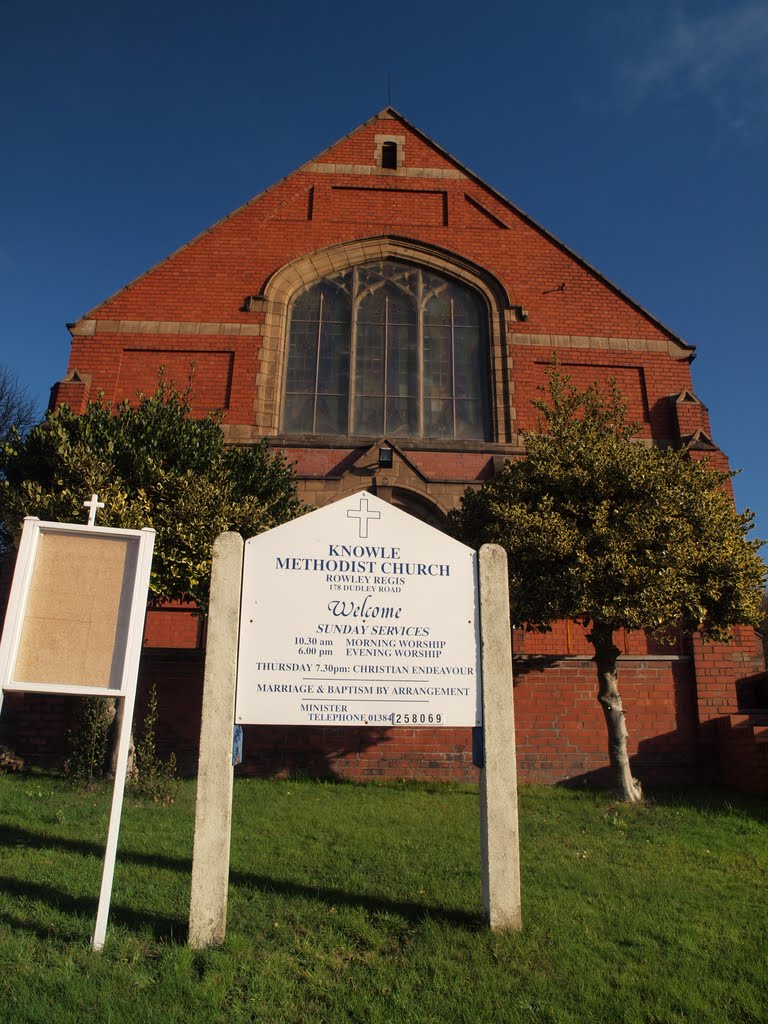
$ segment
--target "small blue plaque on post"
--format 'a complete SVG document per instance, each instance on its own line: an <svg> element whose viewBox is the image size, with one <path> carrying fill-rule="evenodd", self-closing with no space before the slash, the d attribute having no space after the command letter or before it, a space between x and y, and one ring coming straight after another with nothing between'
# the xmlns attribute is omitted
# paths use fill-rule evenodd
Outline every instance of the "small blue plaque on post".
<svg viewBox="0 0 768 1024"><path fill-rule="evenodd" d="M233 743L232 764L235 766L243 762L243 729L241 725L235 723L233 737Z"/></svg>

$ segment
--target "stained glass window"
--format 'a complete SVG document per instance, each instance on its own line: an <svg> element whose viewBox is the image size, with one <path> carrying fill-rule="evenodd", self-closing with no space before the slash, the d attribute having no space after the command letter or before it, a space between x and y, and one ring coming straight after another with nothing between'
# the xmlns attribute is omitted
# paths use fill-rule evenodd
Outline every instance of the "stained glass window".
<svg viewBox="0 0 768 1024"><path fill-rule="evenodd" d="M481 439L489 437L487 389L487 315L481 295L454 280L395 260L385 260L350 268L310 286L295 299L291 311L283 418L284 433L326 433L348 435L466 439Z"/></svg>

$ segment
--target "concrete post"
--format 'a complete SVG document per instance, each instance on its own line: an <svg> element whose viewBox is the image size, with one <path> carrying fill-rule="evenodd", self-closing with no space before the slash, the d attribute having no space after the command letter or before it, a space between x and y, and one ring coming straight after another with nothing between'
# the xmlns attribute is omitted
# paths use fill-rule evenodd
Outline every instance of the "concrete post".
<svg viewBox="0 0 768 1024"><path fill-rule="evenodd" d="M482 885L483 914L492 930L522 930L519 854L519 837L511 639L506 551L500 546L488 544L481 548L479 554L479 578L484 757L480 786Z"/></svg>
<svg viewBox="0 0 768 1024"><path fill-rule="evenodd" d="M244 542L238 533L223 533L214 542L205 666L199 765L198 770L188 944L197 949L223 944L226 934L226 918L229 871L233 777L232 757L241 590Z"/></svg>

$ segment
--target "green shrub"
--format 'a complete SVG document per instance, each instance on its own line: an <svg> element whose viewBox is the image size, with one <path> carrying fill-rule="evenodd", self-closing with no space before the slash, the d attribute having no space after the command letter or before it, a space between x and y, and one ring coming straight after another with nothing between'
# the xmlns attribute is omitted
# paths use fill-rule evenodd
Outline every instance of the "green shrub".
<svg viewBox="0 0 768 1024"><path fill-rule="evenodd" d="M91 789L97 781L103 780L108 775L108 744L109 730L115 714L114 702L102 698L94 697L81 699L76 729L68 733L71 750L70 757L64 762L64 771L75 785Z"/></svg>
<svg viewBox="0 0 768 1024"><path fill-rule="evenodd" d="M164 761L157 752L156 737L155 732L158 718L157 689L153 683L150 692L143 724L142 737L135 747L134 761L131 776L131 789L134 794L152 799L157 802L172 803L177 792L179 781L175 754L171 753Z"/></svg>

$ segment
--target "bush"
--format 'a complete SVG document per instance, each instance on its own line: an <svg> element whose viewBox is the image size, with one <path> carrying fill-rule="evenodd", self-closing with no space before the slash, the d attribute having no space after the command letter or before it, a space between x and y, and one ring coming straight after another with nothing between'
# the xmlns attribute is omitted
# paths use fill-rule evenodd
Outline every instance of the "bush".
<svg viewBox="0 0 768 1024"><path fill-rule="evenodd" d="M64 762L64 771L74 783L87 789L92 789L96 782L104 779L108 773L108 741L109 729L115 714L114 702L102 698L94 697L81 699L76 729L68 733L71 749L70 757Z"/></svg>
<svg viewBox="0 0 768 1024"><path fill-rule="evenodd" d="M135 747L133 770L131 774L131 789L134 794L152 799L157 802L173 803L179 782L175 753L171 753L167 760L162 760L157 751L155 732L158 718L157 689L153 683L150 692L146 712L143 723L142 737Z"/></svg>

